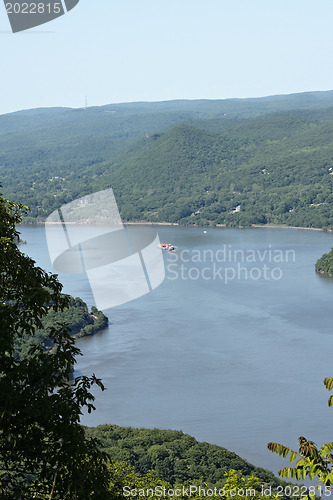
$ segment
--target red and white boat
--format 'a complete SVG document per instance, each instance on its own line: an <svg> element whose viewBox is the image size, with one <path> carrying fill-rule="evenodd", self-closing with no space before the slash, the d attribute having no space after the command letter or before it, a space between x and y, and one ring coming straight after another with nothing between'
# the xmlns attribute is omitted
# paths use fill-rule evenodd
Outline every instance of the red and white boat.
<svg viewBox="0 0 333 500"><path fill-rule="evenodd" d="M168 243L159 243L161 244L156 245L160 248L164 250L171 251L175 250L175 248L172 244Z"/></svg>

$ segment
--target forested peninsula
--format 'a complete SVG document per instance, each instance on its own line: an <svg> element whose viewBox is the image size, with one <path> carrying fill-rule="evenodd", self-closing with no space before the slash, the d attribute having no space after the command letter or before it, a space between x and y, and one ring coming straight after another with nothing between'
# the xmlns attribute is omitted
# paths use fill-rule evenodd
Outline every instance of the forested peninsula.
<svg viewBox="0 0 333 500"><path fill-rule="evenodd" d="M139 429L105 424L97 427L85 428L87 435L98 439L102 450L106 452L117 462L125 462L131 465L137 474L145 474L152 470L160 480L166 481L172 485L192 482L204 478L205 482L210 486L222 487L225 482L225 476L232 470L237 470L246 477L253 475L263 482L273 487L287 483L276 478L273 473L265 469L256 467L232 452L222 447L204 442L199 442L193 437L180 431L153 429Z"/></svg>
<svg viewBox="0 0 333 500"><path fill-rule="evenodd" d="M329 276L333 277L333 247L330 252L325 254L320 258L318 259L316 263L315 268L318 273L325 274Z"/></svg>
<svg viewBox="0 0 333 500"><path fill-rule="evenodd" d="M42 326L35 329L34 334L21 336L16 339L16 350L18 355L23 358L28 356L30 348L34 345L41 345L45 344L48 349L52 349L53 345L52 341L47 340L49 331L59 325L65 325L72 337L78 338L94 334L108 326L109 319L104 313L93 306L89 312L87 304L79 297L75 298L71 297L67 308L62 311L55 310L54 307L50 306L45 317L42 322Z"/></svg>

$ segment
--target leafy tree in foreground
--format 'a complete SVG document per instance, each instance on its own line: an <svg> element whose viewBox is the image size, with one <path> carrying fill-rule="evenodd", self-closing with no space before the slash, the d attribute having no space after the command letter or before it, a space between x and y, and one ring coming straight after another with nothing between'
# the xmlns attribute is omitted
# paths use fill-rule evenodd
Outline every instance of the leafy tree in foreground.
<svg viewBox="0 0 333 500"><path fill-rule="evenodd" d="M285 458L289 455L291 464L298 458L295 467L287 467L280 470L278 474L282 477L302 479L308 477L312 480L316 477L321 484L317 486L319 492L324 494L331 495L333 490L333 442L326 443L319 450L313 441L308 441L305 437L299 437L299 450L297 452L281 444L272 442L267 444L268 449L277 454ZM333 388L333 378L324 378L324 384L327 390L331 391ZM315 487L310 487L308 496L312 499L315 499ZM328 401L329 406L333 406L333 396L330 397Z"/></svg>
<svg viewBox="0 0 333 500"><path fill-rule="evenodd" d="M34 261L20 251L16 244L19 235L14 226L20 222L24 206L11 203L0 197L0 432L0 498L5 499L28 499L32 498L67 499L108 499L108 481L107 477L106 456L98 450L96 439L87 438L78 421L84 407L90 413L94 408L94 398L90 391L91 385L96 384L103 389L101 381L95 377L79 377L70 385L68 381L76 358L80 353L65 325L49 326L45 333L54 346L50 352L46 350L43 342L32 346L26 359L20 359L15 350L15 340L25 335L33 335L35 330L42 327L42 321L51 305L55 311L63 311L68 305L69 297L61 294L62 286L55 275L51 275L35 265Z"/></svg>
<svg viewBox="0 0 333 500"><path fill-rule="evenodd" d="M113 493L113 500L123 500L127 498L133 498L148 497L152 500L157 500L163 498L166 500L172 500L176 498L180 500L185 500L189 498L193 500L198 500L206 497L211 498L222 498L226 499L231 498L235 500L262 500L263 498L259 480L253 474L249 477L245 477L241 472L231 469L224 474L224 484L217 487L213 487L205 482L202 478L188 481L180 484L172 484L155 476L153 470L143 474L135 472L134 468L124 462L110 462L108 468L110 475L110 488ZM277 500L283 498L273 494L264 496L265 500Z"/></svg>

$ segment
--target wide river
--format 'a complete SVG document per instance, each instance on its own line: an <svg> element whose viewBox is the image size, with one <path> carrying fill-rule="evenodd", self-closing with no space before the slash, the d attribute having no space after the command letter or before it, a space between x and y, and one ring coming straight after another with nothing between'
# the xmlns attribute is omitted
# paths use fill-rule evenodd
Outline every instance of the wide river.
<svg viewBox="0 0 333 500"><path fill-rule="evenodd" d="M94 336L80 339L78 345L83 354L77 365L77 373L89 374L94 373L102 379L107 389L104 393L95 391L97 411L82 418L83 424L93 426L106 423L137 427L179 429L201 440L224 446L256 465L276 471L288 463L267 451L266 444L272 440L297 448L297 438L302 435L320 445L332 440L333 409L327 407L328 394L323 385L323 378L333 375L332 349L333 345L332 316L333 279L318 276L314 270L314 262L333 245L333 235L312 230L262 228L248 229L214 229L167 227L157 227L161 242L171 242L178 248L174 254L164 252L166 275L164 282L152 292L133 301L105 311L111 321L108 329ZM39 265L52 272L43 226L23 226L21 230L22 238L28 242L21 249L34 258ZM90 305L94 303L86 275L58 274L66 292L81 297Z"/></svg>

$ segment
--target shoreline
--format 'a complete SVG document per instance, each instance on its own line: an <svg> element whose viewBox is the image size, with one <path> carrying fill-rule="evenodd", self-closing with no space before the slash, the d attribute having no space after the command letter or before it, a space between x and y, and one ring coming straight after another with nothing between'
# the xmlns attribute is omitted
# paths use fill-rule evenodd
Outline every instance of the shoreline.
<svg viewBox="0 0 333 500"><path fill-rule="evenodd" d="M255 225L255 224L250 227L257 228L273 228L292 229L299 229L310 230L326 232L325 231L323 228L306 227L298 226L276 225L268 225L270 224L262 225ZM326 230L327 233L328 232L332 232L332 230Z"/></svg>
<svg viewBox="0 0 333 500"><path fill-rule="evenodd" d="M136 221L127 221L122 223L123 226L130 225L149 225L170 226L179 226L179 223L163 222ZM40 221L36 221L34 222L26 222L28 223L23 222L17 225L18 226L31 226L52 225L63 225L63 223L61 222L52 222ZM66 222L66 225L90 225L87 221L85 222ZM108 225L106 224L91 224L94 225Z"/></svg>
<svg viewBox="0 0 333 500"><path fill-rule="evenodd" d="M126 221L122 222L123 226L132 225L138 225L161 226L175 226L179 227L208 228L214 229L214 228L237 229L265 228L282 229L298 229L318 231L332 233L333 230L329 229L311 227L295 226L282 225L258 224L253 224L248 227L237 226L239 227L228 227L224 224L217 224L214 226L206 225L208 226L186 225L183 226L178 223L166 222L135 221ZM54 222L37 221L33 222L21 223L17 226L28 226L53 225L62 225L62 223ZM68 222L65 224L85 225L89 225L87 222L83 223L75 222Z"/></svg>
<svg viewBox="0 0 333 500"><path fill-rule="evenodd" d="M163 222L158 222L140 221L125 221L127 222L123 222L123 224L124 226L129 225L149 225L168 226L179 226L179 223ZM186 227L185 225L184 227Z"/></svg>

